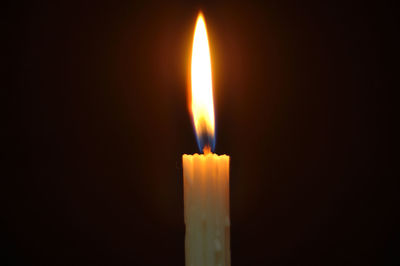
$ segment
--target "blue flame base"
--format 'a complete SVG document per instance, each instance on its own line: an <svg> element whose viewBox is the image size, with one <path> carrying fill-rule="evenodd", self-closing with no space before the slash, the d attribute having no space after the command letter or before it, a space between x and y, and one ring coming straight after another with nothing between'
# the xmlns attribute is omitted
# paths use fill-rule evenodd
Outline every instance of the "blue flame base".
<svg viewBox="0 0 400 266"><path fill-rule="evenodd" d="M214 153L215 145L215 138L209 135L205 134L198 136L197 137L197 143L201 154L202 153L203 153L204 148L208 146L210 147L212 153L213 151Z"/></svg>

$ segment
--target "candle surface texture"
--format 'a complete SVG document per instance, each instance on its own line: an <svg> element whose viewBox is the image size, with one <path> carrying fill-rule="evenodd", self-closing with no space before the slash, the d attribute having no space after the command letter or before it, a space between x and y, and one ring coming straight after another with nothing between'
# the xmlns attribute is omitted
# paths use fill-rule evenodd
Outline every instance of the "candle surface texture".
<svg viewBox="0 0 400 266"><path fill-rule="evenodd" d="M187 155L183 155L184 195L184 213L186 229L185 243L186 263L187 266L226 266L230 265L230 230L229 207L229 156L209 153L205 155L201 154Z"/></svg>

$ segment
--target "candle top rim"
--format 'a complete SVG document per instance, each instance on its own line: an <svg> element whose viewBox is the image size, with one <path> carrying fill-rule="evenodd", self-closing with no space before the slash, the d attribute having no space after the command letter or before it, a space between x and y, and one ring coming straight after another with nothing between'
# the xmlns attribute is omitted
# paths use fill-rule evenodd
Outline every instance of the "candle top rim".
<svg viewBox="0 0 400 266"><path fill-rule="evenodd" d="M184 154L181 156L186 157L213 157L226 158L224 157L230 158L230 156L226 154L223 154L219 155L215 153L202 154L196 153L194 154Z"/></svg>

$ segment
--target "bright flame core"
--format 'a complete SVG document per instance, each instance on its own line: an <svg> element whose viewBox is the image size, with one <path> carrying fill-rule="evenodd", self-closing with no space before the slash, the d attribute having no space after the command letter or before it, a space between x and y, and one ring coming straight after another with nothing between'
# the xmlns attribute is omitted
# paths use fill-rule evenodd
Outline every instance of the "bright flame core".
<svg viewBox="0 0 400 266"><path fill-rule="evenodd" d="M215 125L214 116L213 95L212 86L211 65L210 52L205 21L201 12L200 12L197 19L193 41L191 64L191 106L195 130L200 151L206 148L213 150L215 145Z"/></svg>

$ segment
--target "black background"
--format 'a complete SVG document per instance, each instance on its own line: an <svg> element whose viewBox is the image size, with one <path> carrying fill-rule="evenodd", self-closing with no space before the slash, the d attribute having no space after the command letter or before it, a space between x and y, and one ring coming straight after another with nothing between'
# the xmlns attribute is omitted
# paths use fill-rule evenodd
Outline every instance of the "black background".
<svg viewBox="0 0 400 266"><path fill-rule="evenodd" d="M10 183L4 186L2 214L5 224L2 236L4 265L184 265L184 235L181 154L198 152L186 100L189 58L194 25L198 10L202 9L206 18L211 46L217 130L216 153L231 155L231 245L233 265L399 265L396 230L398 225L394 180L390 150L388 89L392 87L388 77L396 70L388 66L393 46L390 38L398 33L394 2L334 1L197 2L193 1L172 2L98 1L56 1L44 3L33 1L26 4L14 4L3 11L9 48L5 51L9 59L5 73L12 83L11 114L16 116L11 125L17 139L7 157L16 159L11 174L3 175Z"/></svg>

